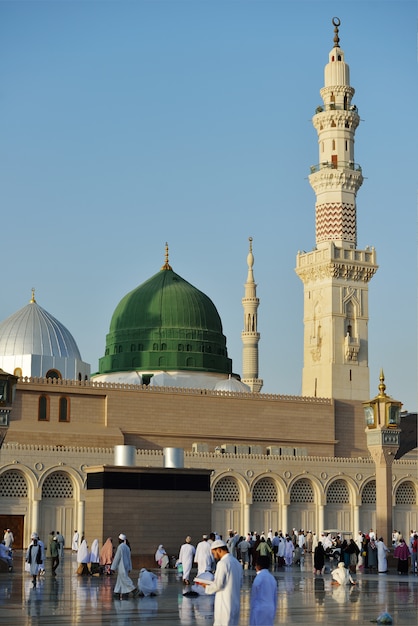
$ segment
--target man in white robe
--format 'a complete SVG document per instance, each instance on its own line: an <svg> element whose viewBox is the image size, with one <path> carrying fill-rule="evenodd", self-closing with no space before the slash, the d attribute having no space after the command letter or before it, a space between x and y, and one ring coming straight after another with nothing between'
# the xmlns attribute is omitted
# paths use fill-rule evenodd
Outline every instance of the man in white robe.
<svg viewBox="0 0 418 626"><path fill-rule="evenodd" d="M191 537L187 536L184 544L181 546L178 559L178 563L182 563L183 572L182 576L184 584L189 585L190 583L190 573L193 565L193 561L195 553L195 547L191 543Z"/></svg>
<svg viewBox="0 0 418 626"><path fill-rule="evenodd" d="M279 566L283 566L285 562L285 544L286 542L281 531L280 532L279 536L278 557L278 562Z"/></svg>
<svg viewBox="0 0 418 626"><path fill-rule="evenodd" d="M214 581L205 586L205 593L211 595L215 594L214 619L213 626L238 626L240 618L240 599L243 570L241 565L237 559L229 553L227 546L223 540L217 540L212 545L212 553L214 558L217 562Z"/></svg>
<svg viewBox="0 0 418 626"><path fill-rule="evenodd" d="M211 572L214 568L214 562L212 556L211 549L211 545L208 541L207 535L203 535L202 541L197 544L196 550L194 558L194 562L197 563L197 576L204 572Z"/></svg>
<svg viewBox="0 0 418 626"><path fill-rule="evenodd" d="M332 538L330 534L328 533L327 535L323 535L322 542L323 547L326 552L330 549L332 548L333 544Z"/></svg>
<svg viewBox="0 0 418 626"><path fill-rule="evenodd" d="M277 582L273 575L269 572L269 558L265 556L261 556L257 558L256 570L257 574L253 582L251 591L250 608L250 618L249 622L250 626L273 626L277 607Z"/></svg>
<svg viewBox="0 0 418 626"><path fill-rule="evenodd" d="M340 561L337 567L331 573L331 575L333 580L333 584L344 585L352 584L355 585L356 583L349 572L345 567L344 562Z"/></svg>
<svg viewBox="0 0 418 626"><path fill-rule="evenodd" d="M6 529L4 532L4 536L3 540L6 547L10 549L12 549L14 541L14 537L12 532L10 529Z"/></svg>
<svg viewBox="0 0 418 626"><path fill-rule="evenodd" d="M141 568L138 579L138 590L140 595L146 597L153 596L157 595L157 588L158 580L156 575L145 568Z"/></svg>
<svg viewBox="0 0 418 626"><path fill-rule="evenodd" d="M378 568L378 573L380 574L387 573L388 571L387 555L389 552L389 550L385 544L381 536L378 541L376 541L377 552Z"/></svg>
<svg viewBox="0 0 418 626"><path fill-rule="evenodd" d="M75 530L73 535L72 542L72 551L74 552L78 552L79 546L79 541L80 537L78 532L79 531Z"/></svg>
<svg viewBox="0 0 418 626"><path fill-rule="evenodd" d="M289 566L293 564L293 560L294 546L292 541L290 537L288 536L286 537L284 553L285 563L286 566Z"/></svg>
<svg viewBox="0 0 418 626"><path fill-rule="evenodd" d="M111 571L117 571L117 579L114 591L114 595L119 595L121 600L123 596L136 591L136 588L128 574L132 570L131 553L130 549L126 542L126 536L122 532L119 536L119 544L113 561L111 567Z"/></svg>

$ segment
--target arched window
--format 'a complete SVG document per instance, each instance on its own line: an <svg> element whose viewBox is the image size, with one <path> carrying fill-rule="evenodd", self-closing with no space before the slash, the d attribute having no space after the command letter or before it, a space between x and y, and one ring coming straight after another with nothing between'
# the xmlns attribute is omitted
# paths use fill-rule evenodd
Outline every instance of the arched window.
<svg viewBox="0 0 418 626"><path fill-rule="evenodd" d="M312 484L308 479L299 479L293 484L290 495L290 503L314 503L314 493L313 489Z"/></svg>
<svg viewBox="0 0 418 626"><path fill-rule="evenodd" d="M343 480L338 479L332 482L329 486L327 492L327 504L346 504L350 503L350 498L347 483Z"/></svg>
<svg viewBox="0 0 418 626"><path fill-rule="evenodd" d="M54 369L49 369L51 370L48 370L45 376L46 378L57 379L62 379L62 375L61 374L58 370Z"/></svg>
<svg viewBox="0 0 418 626"><path fill-rule="evenodd" d="M218 481L214 488L213 497L214 502L239 502L240 498L239 487L235 479L231 477L225 477Z"/></svg>
<svg viewBox="0 0 418 626"><path fill-rule="evenodd" d="M38 406L38 421L49 421L49 399L47 396L43 395L39 397Z"/></svg>
<svg viewBox="0 0 418 626"><path fill-rule="evenodd" d="M253 502L257 503L273 502L278 503L278 497L277 488L275 484L271 479L267 478L262 478L254 485L253 492Z"/></svg>
<svg viewBox="0 0 418 626"><path fill-rule="evenodd" d="M65 397L60 397L59 402L59 422L69 422L70 420L70 412L69 399Z"/></svg>

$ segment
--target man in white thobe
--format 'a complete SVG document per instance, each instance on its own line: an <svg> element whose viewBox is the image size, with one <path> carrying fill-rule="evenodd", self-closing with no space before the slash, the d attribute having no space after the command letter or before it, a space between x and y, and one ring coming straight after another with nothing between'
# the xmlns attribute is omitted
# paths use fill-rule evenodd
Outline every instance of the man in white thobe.
<svg viewBox="0 0 418 626"><path fill-rule="evenodd" d="M112 571L117 571L117 581L114 590L114 594L120 595L120 599L131 592L136 591L136 588L128 574L132 570L131 551L126 542L126 536L122 532L119 536L119 545L116 552L115 557L112 563L111 568Z"/></svg>
<svg viewBox="0 0 418 626"><path fill-rule="evenodd" d="M277 607L277 581L268 570L270 561L268 556L259 556L256 565L256 570L257 574L253 582L251 591L250 610L250 618L249 622L250 626L273 626Z"/></svg>
<svg viewBox="0 0 418 626"><path fill-rule="evenodd" d="M214 568L214 563L211 551L211 545L208 541L207 535L203 535L202 541L197 544L196 550L194 558L194 562L197 563L197 576L204 572L211 572Z"/></svg>
<svg viewBox="0 0 418 626"><path fill-rule="evenodd" d="M224 540L217 540L212 545L212 553L217 563L214 581L205 586L205 593L211 595L215 594L214 619L213 626L238 626L240 618L240 597L243 572L242 567L238 560L230 554Z"/></svg>
<svg viewBox="0 0 418 626"><path fill-rule="evenodd" d="M191 537L187 536L184 544L181 546L178 559L178 562L182 563L183 570L183 574L182 576L184 584L189 585L190 583L190 573L193 565L193 561L195 553L195 547L191 543Z"/></svg>
<svg viewBox="0 0 418 626"><path fill-rule="evenodd" d="M4 532L4 539L3 539L5 547L7 548L12 549L14 541L14 537L12 532L10 529L6 529Z"/></svg>
<svg viewBox="0 0 418 626"><path fill-rule="evenodd" d="M387 573L388 571L387 555L389 552L389 550L385 544L382 537L376 542L377 551L378 569L378 573Z"/></svg>
<svg viewBox="0 0 418 626"><path fill-rule="evenodd" d="M73 535L72 542L72 551L74 552L78 552L79 546L79 542L80 536L78 531L76 530L75 530Z"/></svg>

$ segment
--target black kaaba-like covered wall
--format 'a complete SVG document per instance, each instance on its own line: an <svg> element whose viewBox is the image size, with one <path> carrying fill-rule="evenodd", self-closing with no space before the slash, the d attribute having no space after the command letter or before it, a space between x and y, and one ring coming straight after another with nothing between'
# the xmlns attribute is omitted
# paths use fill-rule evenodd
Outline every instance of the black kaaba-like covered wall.
<svg viewBox="0 0 418 626"><path fill-rule="evenodd" d="M114 545L118 546L118 536L121 532L127 535L136 567L155 567L154 554L160 544L164 545L169 556L177 556L180 547L188 534L192 537L192 542L195 546L201 539L202 535L211 532L211 513L210 470L105 466L86 468L87 476L85 510L85 536L89 545L97 538L101 546L108 537L112 537Z"/></svg>

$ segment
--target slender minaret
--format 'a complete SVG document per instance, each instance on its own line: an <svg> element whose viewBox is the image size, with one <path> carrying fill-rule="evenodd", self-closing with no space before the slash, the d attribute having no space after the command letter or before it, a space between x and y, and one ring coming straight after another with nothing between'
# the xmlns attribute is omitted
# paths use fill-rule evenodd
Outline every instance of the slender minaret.
<svg viewBox="0 0 418 626"><path fill-rule="evenodd" d="M257 285L254 281L253 270L254 258L252 250L252 237L249 237L249 252L247 257L248 271L247 280L245 284L245 295L242 301L244 312L244 329L241 334L243 345L243 355L242 382L248 385L253 392L260 392L263 384L263 380L258 378L258 343L261 335L257 332L257 311L259 304L259 300L256 295L256 289Z"/></svg>
<svg viewBox="0 0 418 626"><path fill-rule="evenodd" d="M295 269L304 285L304 361L302 391L303 396L326 397L340 399L366 400L369 396L368 341L368 283L377 270L375 248L357 249L356 194L363 181L362 169L354 160L354 135L360 120L356 106L351 102L355 91L350 85L349 68L344 59L344 53L339 44L339 19L334 17L334 45L329 55L329 61L325 68L325 85L320 91L323 104L317 108L312 120L318 134L319 164L311 167L309 181L316 195L316 245L311 253L298 252Z"/></svg>

